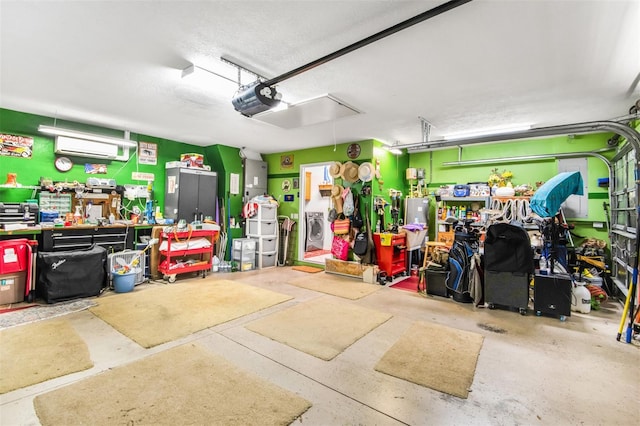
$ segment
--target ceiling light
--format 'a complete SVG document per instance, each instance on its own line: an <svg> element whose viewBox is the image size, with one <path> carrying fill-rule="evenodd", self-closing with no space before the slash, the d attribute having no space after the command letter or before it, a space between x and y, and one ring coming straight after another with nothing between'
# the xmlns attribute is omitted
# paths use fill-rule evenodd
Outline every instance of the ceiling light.
<svg viewBox="0 0 640 426"><path fill-rule="evenodd" d="M105 136L92 134L73 130L43 125L39 125L38 131L48 134L59 136L65 136L73 138L82 139L106 143L126 147L137 147L137 142L126 139L116 138Z"/></svg>
<svg viewBox="0 0 640 426"><path fill-rule="evenodd" d="M464 139L473 137L491 135L495 135L520 131L530 130L532 126L529 124L521 124L508 127L493 128L471 131L456 133L443 136L443 139L448 141L460 139Z"/></svg>
<svg viewBox="0 0 640 426"><path fill-rule="evenodd" d="M182 70L181 74L181 78L191 78L201 76L208 74L216 76L222 78L231 82L237 85L239 82L231 78L218 73L198 66L194 64L192 64Z"/></svg>

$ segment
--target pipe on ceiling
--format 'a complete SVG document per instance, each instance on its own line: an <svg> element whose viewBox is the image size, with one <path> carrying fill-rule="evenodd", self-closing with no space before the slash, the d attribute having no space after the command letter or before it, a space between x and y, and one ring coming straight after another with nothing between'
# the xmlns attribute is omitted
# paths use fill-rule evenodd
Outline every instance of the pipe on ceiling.
<svg viewBox="0 0 640 426"><path fill-rule="evenodd" d="M295 69L282 74L263 83L267 86L272 86L297 75L310 70L316 67L360 48L426 20L472 1L473 0L452 0L445 3L379 32L343 48Z"/></svg>
<svg viewBox="0 0 640 426"><path fill-rule="evenodd" d="M466 166L488 164L499 164L517 162L533 161L550 159L565 158L580 158L589 156L597 158L604 162L607 167L610 175L611 174L612 166L611 162L603 155L598 152L590 151L585 151L583 152L555 153L556 154L541 154L524 156L504 157L488 159L468 160L463 160L447 162L443 162L442 166L448 167L451 166Z"/></svg>
<svg viewBox="0 0 640 426"><path fill-rule="evenodd" d="M640 161L640 133L627 125L611 121L596 121L592 122L588 122L554 126L537 128L493 135L486 135L450 140L423 142L412 144L399 145L398 148L405 149L415 152L474 144L506 141L573 134L582 134L612 132L626 138L631 144L635 151L636 162Z"/></svg>

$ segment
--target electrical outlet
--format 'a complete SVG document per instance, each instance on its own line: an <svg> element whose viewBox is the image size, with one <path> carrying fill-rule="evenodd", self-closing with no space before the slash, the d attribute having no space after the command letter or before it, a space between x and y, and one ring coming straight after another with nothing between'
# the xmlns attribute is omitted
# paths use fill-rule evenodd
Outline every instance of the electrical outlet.
<svg viewBox="0 0 640 426"><path fill-rule="evenodd" d="M146 185L124 185L125 191L124 195L126 199L131 200L138 198L145 198L148 196L147 187Z"/></svg>

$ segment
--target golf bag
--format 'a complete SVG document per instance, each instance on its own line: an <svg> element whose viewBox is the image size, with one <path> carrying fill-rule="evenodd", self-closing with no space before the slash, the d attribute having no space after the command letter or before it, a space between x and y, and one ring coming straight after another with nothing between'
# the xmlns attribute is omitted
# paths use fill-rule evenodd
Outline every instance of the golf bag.
<svg viewBox="0 0 640 426"><path fill-rule="evenodd" d="M455 226L455 236L453 245L449 253L449 259L448 263L449 269L448 275L446 281L446 286L451 292L455 301L466 303L470 303L474 300L470 297L470 284L471 274L475 272L472 268L476 268L476 263L472 259L478 250L478 242L479 236L477 230L472 229L470 225L473 221L465 221L464 225Z"/></svg>

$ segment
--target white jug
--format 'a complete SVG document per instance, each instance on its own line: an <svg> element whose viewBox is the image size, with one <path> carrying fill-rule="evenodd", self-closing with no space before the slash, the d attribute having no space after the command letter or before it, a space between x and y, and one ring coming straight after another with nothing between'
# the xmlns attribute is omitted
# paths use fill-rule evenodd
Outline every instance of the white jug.
<svg viewBox="0 0 640 426"><path fill-rule="evenodd" d="M573 285L572 294L572 300L571 307L572 311L583 313L589 313L591 309L591 294L585 286L585 282L579 281L575 281Z"/></svg>

